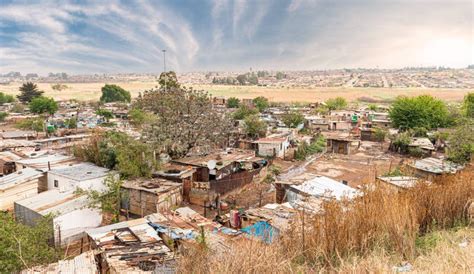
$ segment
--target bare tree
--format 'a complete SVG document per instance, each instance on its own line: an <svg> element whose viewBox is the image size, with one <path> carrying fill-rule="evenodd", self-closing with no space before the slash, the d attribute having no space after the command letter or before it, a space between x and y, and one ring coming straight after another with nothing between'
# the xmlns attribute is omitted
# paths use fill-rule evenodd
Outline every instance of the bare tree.
<svg viewBox="0 0 474 274"><path fill-rule="evenodd" d="M211 101L211 97L207 92L184 88L185 87L173 87L166 90L162 89L164 88L146 91L142 97L137 100L136 106L155 114L157 118L152 122L144 127L143 136L146 141L152 143L159 149L167 153L174 158L184 156L193 149L199 147L210 147L222 145L227 141L232 125L231 121L227 115L217 112L213 107Z"/></svg>

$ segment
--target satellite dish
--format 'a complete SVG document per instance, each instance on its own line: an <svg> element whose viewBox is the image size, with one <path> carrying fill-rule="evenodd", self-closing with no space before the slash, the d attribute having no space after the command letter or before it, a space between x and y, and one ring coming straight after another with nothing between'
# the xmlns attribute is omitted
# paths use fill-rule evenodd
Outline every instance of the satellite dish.
<svg viewBox="0 0 474 274"><path fill-rule="evenodd" d="M216 161L214 160L209 160L207 164L208 169L209 169L211 170L216 168Z"/></svg>

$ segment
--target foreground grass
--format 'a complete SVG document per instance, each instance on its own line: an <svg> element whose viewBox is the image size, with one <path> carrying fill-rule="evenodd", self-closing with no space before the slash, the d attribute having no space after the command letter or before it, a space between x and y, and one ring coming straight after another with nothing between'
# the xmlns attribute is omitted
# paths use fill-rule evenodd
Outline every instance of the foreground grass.
<svg viewBox="0 0 474 274"><path fill-rule="evenodd" d="M254 240L240 241L230 245L228 252L217 254L202 248L191 249L179 262L179 272L210 273L294 273L323 272L393 272L395 267L409 263L411 270L422 272L472 272L473 240L473 227L466 227L470 221L467 209L474 198L474 170L471 166L457 176L446 176L431 184L421 183L410 191L399 193L388 191L381 186L366 191L364 196L351 202L328 202L323 204L325 214L306 216L304 226L301 217L297 219L289 230L285 232L277 242L267 245ZM467 246L460 247L460 242Z"/></svg>

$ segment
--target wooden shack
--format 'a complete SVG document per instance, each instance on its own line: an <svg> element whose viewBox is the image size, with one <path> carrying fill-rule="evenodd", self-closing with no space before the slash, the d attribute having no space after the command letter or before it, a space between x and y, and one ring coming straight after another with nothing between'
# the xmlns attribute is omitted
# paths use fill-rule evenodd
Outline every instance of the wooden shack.
<svg viewBox="0 0 474 274"><path fill-rule="evenodd" d="M151 179L142 179L124 182L122 188L125 192L126 200L123 204L125 209L130 213L139 216L143 216L159 212L168 211L174 207L180 205L182 201L182 195L183 189L182 185L183 184L160 178L155 178Z"/></svg>

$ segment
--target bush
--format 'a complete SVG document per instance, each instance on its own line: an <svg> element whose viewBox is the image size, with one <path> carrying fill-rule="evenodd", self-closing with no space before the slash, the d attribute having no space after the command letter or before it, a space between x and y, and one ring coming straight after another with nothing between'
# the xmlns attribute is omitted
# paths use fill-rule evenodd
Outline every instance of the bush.
<svg viewBox="0 0 474 274"><path fill-rule="evenodd" d="M0 93L0 105L4 104L5 103L11 103L15 101L15 98L11 95L5 94L1 92Z"/></svg>
<svg viewBox="0 0 474 274"><path fill-rule="evenodd" d="M326 105L329 110L337 110L344 109L348 104L344 97L337 97L336 98L332 98L325 101Z"/></svg>
<svg viewBox="0 0 474 274"><path fill-rule="evenodd" d="M245 130L247 135L252 138L264 137L266 135L267 125L264 121L261 121L257 115L249 115L251 116L247 116L244 120L245 124Z"/></svg>
<svg viewBox="0 0 474 274"><path fill-rule="evenodd" d="M27 130L32 130L37 132L41 132L44 131L44 125L45 121L41 118L29 118L17 122L15 125L16 128Z"/></svg>
<svg viewBox="0 0 474 274"><path fill-rule="evenodd" d="M239 99L234 97L230 97L229 99L228 97L227 104L227 108L238 108L240 104L240 100Z"/></svg>
<svg viewBox="0 0 474 274"><path fill-rule="evenodd" d="M417 147L409 147L408 150L408 154L413 157L420 158L424 155L423 150L421 148Z"/></svg>
<svg viewBox="0 0 474 274"><path fill-rule="evenodd" d="M474 122L472 119L468 119L459 125L456 129L448 138L449 143L448 152L448 159L456 163L463 164L471 161L472 157L474 153Z"/></svg>
<svg viewBox="0 0 474 274"><path fill-rule="evenodd" d="M5 121L5 118L9 115L5 112L0 112L0 122L1 122Z"/></svg>
<svg viewBox="0 0 474 274"><path fill-rule="evenodd" d="M324 137L323 136L319 136L315 138L314 138L309 145L305 142L300 143L297 148L295 152L295 159L298 160L304 160L309 156L314 154L323 152L326 146L326 141Z"/></svg>

